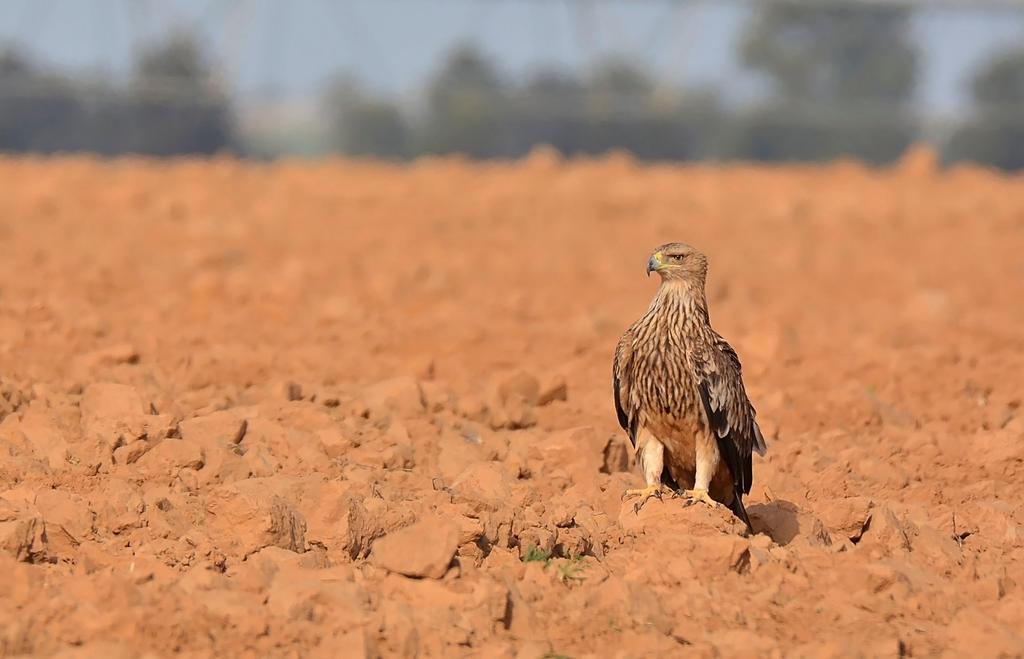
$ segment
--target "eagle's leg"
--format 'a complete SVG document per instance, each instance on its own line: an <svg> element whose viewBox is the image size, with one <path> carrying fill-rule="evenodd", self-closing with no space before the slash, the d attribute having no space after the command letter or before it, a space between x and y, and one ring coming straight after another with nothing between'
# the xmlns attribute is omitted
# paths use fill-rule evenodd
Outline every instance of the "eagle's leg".
<svg viewBox="0 0 1024 659"><path fill-rule="evenodd" d="M649 498L654 497L661 499L663 487L661 480L664 464L664 446L650 434L643 432L638 439L638 453L647 486L641 489L626 489L622 499L632 496L639 496L640 498L634 506L634 512L638 513Z"/></svg>
<svg viewBox="0 0 1024 659"><path fill-rule="evenodd" d="M692 502L702 502L714 507L721 505L710 497L708 490L712 478L719 466L720 456L716 440L708 434L702 432L696 437L695 454L696 465L694 487L690 490L684 490L682 494Z"/></svg>

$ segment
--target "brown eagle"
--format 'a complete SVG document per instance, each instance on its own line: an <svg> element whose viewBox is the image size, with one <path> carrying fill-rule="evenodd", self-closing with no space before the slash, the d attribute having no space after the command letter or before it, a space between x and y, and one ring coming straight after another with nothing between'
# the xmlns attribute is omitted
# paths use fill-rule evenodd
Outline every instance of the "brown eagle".
<svg viewBox="0 0 1024 659"><path fill-rule="evenodd" d="M684 243L670 243L657 248L648 260L647 273L658 272L662 282L647 312L626 331L617 344L613 366L613 384L615 407L620 424L628 434L645 478L646 488L626 491L624 497L639 495L636 511L652 496L660 497L665 486L677 495L716 506L723 503L753 531L741 498L752 489L752 451L763 455L767 449L742 381L740 361L732 347L711 328L705 292L707 257Z"/></svg>

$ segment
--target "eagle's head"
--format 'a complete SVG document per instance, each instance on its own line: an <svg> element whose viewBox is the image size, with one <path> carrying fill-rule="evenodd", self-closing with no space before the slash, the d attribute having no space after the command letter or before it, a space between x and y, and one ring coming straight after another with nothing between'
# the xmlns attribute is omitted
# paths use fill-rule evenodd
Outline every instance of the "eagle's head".
<svg viewBox="0 0 1024 659"><path fill-rule="evenodd" d="M647 273L657 272L664 282L673 281L687 282L703 286L707 271L707 259L705 255L695 248L685 243L669 243L656 248L647 262Z"/></svg>

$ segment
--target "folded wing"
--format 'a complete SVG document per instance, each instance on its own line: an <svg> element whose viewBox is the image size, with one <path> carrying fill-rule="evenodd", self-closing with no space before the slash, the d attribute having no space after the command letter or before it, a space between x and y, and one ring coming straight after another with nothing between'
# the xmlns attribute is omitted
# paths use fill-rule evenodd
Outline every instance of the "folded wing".
<svg viewBox="0 0 1024 659"><path fill-rule="evenodd" d="M734 350L724 339L716 336L716 341L702 359L696 361L696 378L709 429L717 438L721 455L732 473L737 492L745 494L749 493L752 483L752 451L764 455L766 448L765 441L755 419L756 413L747 396L742 380L740 362Z"/></svg>
<svg viewBox="0 0 1024 659"><path fill-rule="evenodd" d="M615 408L620 426L627 432L631 442L635 448L638 420L639 416L631 395L632 332L626 332L621 338L616 348L613 364L613 388Z"/></svg>

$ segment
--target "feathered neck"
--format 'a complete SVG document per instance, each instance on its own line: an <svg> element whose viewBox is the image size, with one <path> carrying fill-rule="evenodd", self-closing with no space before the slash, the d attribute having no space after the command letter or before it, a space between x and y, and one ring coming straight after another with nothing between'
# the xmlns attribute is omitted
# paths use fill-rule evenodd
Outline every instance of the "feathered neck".
<svg viewBox="0 0 1024 659"><path fill-rule="evenodd" d="M703 286L686 280L678 279L666 279L661 284L650 305L649 313L657 313L661 312L679 315L684 322L702 321L709 324L709 316L706 298Z"/></svg>

